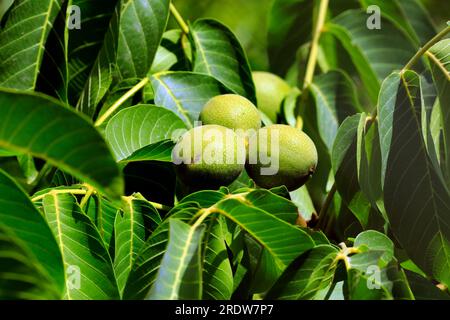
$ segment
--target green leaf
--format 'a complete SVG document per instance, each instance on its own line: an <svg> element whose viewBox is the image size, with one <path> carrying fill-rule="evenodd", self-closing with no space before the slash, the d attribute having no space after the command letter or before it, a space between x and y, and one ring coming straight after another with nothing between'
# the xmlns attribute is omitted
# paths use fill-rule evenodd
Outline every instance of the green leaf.
<svg viewBox="0 0 450 320"><path fill-rule="evenodd" d="M226 223L223 218L212 219L205 235L205 248L203 269L203 299L220 300L228 300L231 298L233 291L233 274L230 262L228 258L228 254L226 244L226 236L224 228L227 228Z"/></svg>
<svg viewBox="0 0 450 320"><path fill-rule="evenodd" d="M144 147L136 151L128 157L120 161L123 163L149 161L172 162L172 151L175 144L172 140L164 140Z"/></svg>
<svg viewBox="0 0 450 320"><path fill-rule="evenodd" d="M66 273L76 270L71 276L79 277L79 284L76 280L71 284L69 276L66 289L65 298L69 300L85 300L89 299L98 300L119 299L119 294L111 259L106 249L99 233L97 229L90 219L84 214L78 205L74 196L67 194L59 194L51 193L46 195L43 201L44 211L49 224L57 240L62 253Z"/></svg>
<svg viewBox="0 0 450 320"><path fill-rule="evenodd" d="M382 19L382 29L368 30L367 25L368 16L365 11L357 10L348 10L332 20L333 21L326 25L326 30L331 33L339 40L350 56L366 88L373 103L377 101L381 81L386 77L394 70L402 68L416 52L414 47L401 31L396 28L392 23L385 19Z"/></svg>
<svg viewBox="0 0 450 320"><path fill-rule="evenodd" d="M313 27L313 17L314 1L310 0L274 0L269 15L268 40L268 48L270 67L272 71L282 76L284 76L295 60L298 48L307 43L310 39Z"/></svg>
<svg viewBox="0 0 450 320"><path fill-rule="evenodd" d="M166 27L169 15L169 0L128 0L122 1L120 21L120 25L117 55L117 63L120 75L122 79L139 78L143 78L149 72L162 37Z"/></svg>
<svg viewBox="0 0 450 320"><path fill-rule="evenodd" d="M446 294L442 291L437 288L432 282L425 278L413 272L405 271L406 275L412 291L416 300L450 300L450 295Z"/></svg>
<svg viewBox="0 0 450 320"><path fill-rule="evenodd" d="M354 247L358 248L359 247L363 248L363 250L369 250L370 252L374 252L379 251L380 255L379 266L384 267L391 262L394 256L394 245L392 241L388 237L381 233L373 230L369 230L361 233L357 236L354 243Z"/></svg>
<svg viewBox="0 0 450 320"><path fill-rule="evenodd" d="M149 71L167 23L169 0L123 0L117 7L103 42L103 46L91 71L80 98L77 104L77 109L92 117L96 115L98 105L106 94L113 82L113 78L118 72L120 80L145 77Z"/></svg>
<svg viewBox="0 0 450 320"><path fill-rule="evenodd" d="M62 6L57 16L54 20L46 41L41 66L39 72L35 90L57 98L65 103L68 103L68 87L69 77L67 65L67 57L66 52L68 52L66 37L66 31L68 27L70 10L68 9L69 1L62 1Z"/></svg>
<svg viewBox="0 0 450 320"><path fill-rule="evenodd" d="M381 169L382 162L380 141L379 137L378 122L369 117L363 112L358 128L357 139L357 148L356 152L358 171L358 179L361 190L370 202L373 208L377 208L384 214L385 214L382 190Z"/></svg>
<svg viewBox="0 0 450 320"><path fill-rule="evenodd" d="M309 89L315 99L316 109L316 115L318 130L319 134L329 150L332 150L333 144L340 124L348 117L361 110L357 96L356 89L348 75L341 71L330 71L330 72L317 76L314 80Z"/></svg>
<svg viewBox="0 0 450 320"><path fill-rule="evenodd" d="M155 57L155 58L150 71L150 74L153 74L162 72L170 70L171 67L176 64L178 60L176 54L170 51L164 47L160 46L157 51Z"/></svg>
<svg viewBox="0 0 450 320"><path fill-rule="evenodd" d="M87 216L93 221L99 232L105 244L106 248L113 252L114 246L114 223L119 210L119 208L114 204L99 195L92 195L87 201L83 209Z"/></svg>
<svg viewBox="0 0 450 320"><path fill-rule="evenodd" d="M193 127L195 121L197 121L200 113L206 103L212 98L220 94L231 93L222 84L213 78L207 75L185 72L166 72L157 74L152 77L152 83L155 93L155 104L171 110L181 118L188 127Z"/></svg>
<svg viewBox="0 0 450 320"><path fill-rule="evenodd" d="M168 215L172 218L164 220L152 234L140 251L136 258L131 271L125 288L123 294L123 299L144 299L148 294L156 279L163 255L167 248L169 239L169 227L171 219L177 219L187 223L199 209L194 203L188 203L186 204L181 204L175 208Z"/></svg>
<svg viewBox="0 0 450 320"><path fill-rule="evenodd" d="M202 290L200 256L201 258L201 244L204 231L204 226L191 226L179 220L174 219L170 219L169 243L161 263L156 280L147 298L153 300L200 299Z"/></svg>
<svg viewBox="0 0 450 320"><path fill-rule="evenodd" d="M424 271L446 285L450 282L450 275L447 271L450 267L450 194L442 178L441 173L436 170L427 151L421 125L422 95L420 79L415 72L408 71L402 74L395 72L385 80L380 97L379 113L380 117L380 139L382 143L382 147L384 182L384 192L385 206L391 225L396 237L411 259Z"/></svg>
<svg viewBox="0 0 450 320"><path fill-rule="evenodd" d="M261 193L251 193L245 196L239 195L228 195L215 191L201 191L184 198L169 214L171 217L188 221L202 208L214 208L213 212L218 213L237 225L257 241L269 254L274 263L277 272L281 273L285 267L299 255L313 247L314 243L311 237L304 231L281 219L286 214L281 214L280 218L255 206L255 201ZM167 244L168 223L166 219L148 240L137 258L130 275L130 279L125 290L124 297L128 299L135 299L142 298L153 284L155 275ZM270 204L265 208L276 208ZM297 209L291 203L291 208ZM283 233L282 239L278 236ZM245 200L250 198L252 201Z"/></svg>
<svg viewBox="0 0 450 320"><path fill-rule="evenodd" d="M61 254L54 236L46 221L24 192L7 174L0 170L0 202L0 217L1 225L6 229L9 235L5 241L14 243L22 247L25 252L32 257L28 262L36 261L42 266L40 274L45 274L49 281L49 286L54 286L61 297L64 290L65 280L64 269ZM6 240L12 237L17 240ZM0 263L0 271L4 265ZM38 272L35 276L39 276Z"/></svg>
<svg viewBox="0 0 450 320"><path fill-rule="evenodd" d="M304 186L294 191L290 192L290 196L293 203L298 207L299 211L299 213L305 221L310 221L313 216L313 215L317 213L310 195L308 190L306 186Z"/></svg>
<svg viewBox="0 0 450 320"><path fill-rule="evenodd" d="M0 225L0 300L53 300L60 299L61 294L41 265L31 253L27 249L23 242L4 227Z"/></svg>
<svg viewBox="0 0 450 320"><path fill-rule="evenodd" d="M331 287L338 264L337 256L338 251L334 246L328 245L319 245L300 256L289 266L271 289L265 298L268 299L295 300L306 299L321 299L317 295L320 291Z"/></svg>
<svg viewBox="0 0 450 320"><path fill-rule="evenodd" d="M443 129L443 139L445 152L444 153L445 162L442 166L444 169L444 173L446 177L447 186L450 188L450 109L449 105L450 101L450 39L446 39L441 41L432 47L427 53L432 65L432 71L435 85L437 89L439 99L441 124Z"/></svg>
<svg viewBox="0 0 450 320"><path fill-rule="evenodd" d="M173 138L172 135L176 130L186 128L183 122L177 115L170 111L163 108L150 105L138 105L133 107L127 108L121 111L112 118L108 123L105 134L107 140L112 149L116 159L120 161L132 156L135 152L144 147L158 143Z"/></svg>
<svg viewBox="0 0 450 320"><path fill-rule="evenodd" d="M26 179L27 179L27 183L29 184L33 183L38 176L39 174L38 170L36 168L35 161L34 163L34 158L28 155L19 155L17 158L20 166Z"/></svg>
<svg viewBox="0 0 450 320"><path fill-rule="evenodd" d="M423 45L436 35L435 27L434 27L430 17L423 5L419 0L394 0L390 1L376 0L359 0L365 8L373 5L378 6L382 15L388 19L395 25L409 35L416 45Z"/></svg>
<svg viewBox="0 0 450 320"><path fill-rule="evenodd" d="M61 9L63 0L43 0L37 6L34 2L26 0L16 0L9 12L5 26L0 29L0 59L2 63L0 67L0 86L8 88L27 90L34 90L36 86L39 71L44 54L46 40L52 27L53 23Z"/></svg>
<svg viewBox="0 0 450 320"><path fill-rule="evenodd" d="M248 61L244 51L238 40L232 32L224 25L216 20L208 19L200 19L195 22L191 28L190 34L195 47L194 62L194 72L210 75L218 80L231 90L238 94L247 98L256 105L256 94L252 76Z"/></svg>
<svg viewBox="0 0 450 320"><path fill-rule="evenodd" d="M54 100L42 95L5 90L0 90L0 109L5 116L0 118L0 147L32 155L43 159L65 171L87 182L100 190L113 197L121 195L123 191L123 181L118 168L105 142L97 130L84 118Z"/></svg>
<svg viewBox="0 0 450 320"><path fill-rule="evenodd" d="M368 225L371 207L367 199L361 191L358 179L357 156L357 132L362 114L357 114L346 119L341 126L337 134L332 153L332 165L335 176L335 181L337 189L342 198L364 228Z"/></svg>
<svg viewBox="0 0 450 320"><path fill-rule="evenodd" d="M78 6L82 15L82 22L81 29L67 29L65 37L67 44L67 66L69 78L68 89L69 102L75 106L79 98L89 77L91 70L96 62L95 57L97 57L102 49L103 43L116 7L119 0L101 1L75 0L70 0L70 4ZM111 34L107 40L112 41ZM104 46L112 44L110 42Z"/></svg>
<svg viewBox="0 0 450 320"><path fill-rule="evenodd" d="M221 214L237 224L246 231L261 244L266 248L273 258L280 269L284 269L288 265L299 255L312 247L314 243L308 234L302 230L260 209L248 206L235 199L230 199L215 205ZM279 237L280 234L284 234L282 238Z"/></svg>
<svg viewBox="0 0 450 320"><path fill-rule="evenodd" d="M117 276L118 289L122 292L125 286L128 276L138 252L142 247L149 236L161 222L161 218L155 208L148 202L142 199L137 199L133 197L126 197L123 202L123 212L119 212L116 217L114 226L115 238L115 248L116 250L114 262L114 266Z"/></svg>

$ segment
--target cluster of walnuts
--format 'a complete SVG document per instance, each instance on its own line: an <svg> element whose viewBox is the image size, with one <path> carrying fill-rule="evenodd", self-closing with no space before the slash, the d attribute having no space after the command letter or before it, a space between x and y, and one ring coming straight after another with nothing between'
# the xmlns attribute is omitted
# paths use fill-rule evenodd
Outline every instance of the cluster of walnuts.
<svg viewBox="0 0 450 320"><path fill-rule="evenodd" d="M275 124L263 127L260 112L264 113L271 121L276 122L283 100L291 89L287 83L276 75L264 72L254 72L253 76L256 88L258 108L250 101L244 97L234 94L227 94L214 97L205 104L199 118L201 125L194 128L183 135L175 147L172 157L177 169L177 174L181 182L192 190L213 189L228 185L238 178L245 168L251 179L260 187L268 189L284 185L290 191L300 188L310 177L315 171L318 160L317 150L312 140L301 130L287 125Z"/></svg>

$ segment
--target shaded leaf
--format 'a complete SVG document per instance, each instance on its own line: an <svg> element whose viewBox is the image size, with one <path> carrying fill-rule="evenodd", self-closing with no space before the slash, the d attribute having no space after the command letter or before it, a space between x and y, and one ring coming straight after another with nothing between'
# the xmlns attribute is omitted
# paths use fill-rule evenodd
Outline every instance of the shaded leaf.
<svg viewBox="0 0 450 320"><path fill-rule="evenodd" d="M294 63L298 48L307 43L310 39L313 27L313 17L314 1L310 0L274 0L269 15L268 39L269 49L268 47L270 67L272 71L284 77L290 66Z"/></svg>
<svg viewBox="0 0 450 320"><path fill-rule="evenodd" d="M61 293L51 280L41 265L31 253L29 252L23 242L1 225L0 228L0 300L53 300L60 299Z"/></svg>
<svg viewBox="0 0 450 320"><path fill-rule="evenodd" d="M29 263L36 261L42 266L41 270L35 275L39 277L44 274L50 280L49 287L54 286L61 297L64 290L65 283L65 279L63 262L59 248L50 228L42 215L36 208L25 193L20 188L7 174L0 170L0 186L2 191L0 194L0 219L2 227L6 228L6 248L13 246L20 246L22 253L18 252L19 256L24 254L24 250L30 258Z"/></svg>
<svg viewBox="0 0 450 320"><path fill-rule="evenodd" d="M393 230L400 243L410 257L420 268L440 281L446 284L450 282L450 275L447 271L450 267L450 194L444 183L442 176L435 168L428 154L420 121L422 97L420 78L413 71L408 71L402 74L395 72L385 80L380 98L379 112L380 118L380 139L382 143L382 148L384 180L384 196L386 210Z"/></svg>
<svg viewBox="0 0 450 320"><path fill-rule="evenodd" d="M330 288L334 278L334 274L336 270L338 260L336 259L338 252L336 248L330 245L319 245L300 256L290 265L268 293L266 299L298 300L303 299L318 299L317 294L322 290Z"/></svg>
<svg viewBox="0 0 450 320"><path fill-rule="evenodd" d="M0 29L0 59L2 63L0 66L0 86L8 88L26 90L31 90L35 89L41 63L43 59L45 47L45 42L53 25L53 23L62 7L63 0L43 0L37 7L33 1L23 0L18 0L13 3L13 6L8 13L7 20L5 26Z"/></svg>

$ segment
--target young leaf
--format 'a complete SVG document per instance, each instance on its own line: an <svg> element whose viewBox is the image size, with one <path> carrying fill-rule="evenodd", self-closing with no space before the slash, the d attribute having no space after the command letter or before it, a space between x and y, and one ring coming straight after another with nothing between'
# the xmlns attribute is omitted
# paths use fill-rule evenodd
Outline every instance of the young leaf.
<svg viewBox="0 0 450 320"><path fill-rule="evenodd" d="M63 0L42 0L37 7L33 1L23 0L16 0L8 14L6 24L0 31L0 61L2 61L0 68L0 86L8 88L26 90L34 90L36 86L39 71L44 54L46 40L51 29L54 21L62 7Z"/></svg>
<svg viewBox="0 0 450 320"><path fill-rule="evenodd" d="M200 263L202 238L204 233L204 226L191 226L177 219L170 219L169 243L165 253L155 282L147 298L153 300L201 299L202 294L201 267Z"/></svg>
<svg viewBox="0 0 450 320"><path fill-rule="evenodd" d="M61 297L64 290L65 282L64 268L60 250L50 228L42 215L36 208L21 188L7 174L0 170L0 188L2 191L0 194L0 222L2 226L8 230L9 235L5 241L15 243L23 248L31 258L30 263L34 260L38 262L42 267L41 274L45 274L50 281L49 286L54 286ZM7 240L12 237L18 240ZM6 265L0 264L0 270L1 268ZM12 243L5 248L11 247Z"/></svg>
<svg viewBox="0 0 450 320"><path fill-rule="evenodd" d="M379 126L378 121L374 120L363 113L358 127L357 140L357 148L356 152L358 172L358 179L361 190L370 202L373 208L378 208L383 214L385 213L382 192L381 169L381 150L378 127Z"/></svg>
<svg viewBox="0 0 450 320"><path fill-rule="evenodd" d="M236 37L228 28L218 21L209 19L202 19L196 21L191 29L191 34L195 48L194 63L194 72L210 75L218 80L231 90L238 94L247 98L256 105L256 96L255 89L251 72L245 53Z"/></svg>
<svg viewBox="0 0 450 320"><path fill-rule="evenodd" d="M341 126L337 134L332 153L332 165L335 176L335 181L338 191L342 198L364 228L368 225L371 207L367 199L361 191L358 180L358 176L356 152L357 132L361 117L360 113L346 119Z"/></svg>
<svg viewBox="0 0 450 320"><path fill-rule="evenodd" d="M128 157L120 161L123 163L149 161L172 162L172 151L175 144L172 140L164 140L144 147L134 152Z"/></svg>
<svg viewBox="0 0 450 320"><path fill-rule="evenodd" d="M57 240L62 253L65 268L67 273L72 277L80 277L72 282L68 279L65 295L65 298L69 300L81 300L92 299L96 300L119 299L119 294L111 259L106 249L98 231L92 222L82 211L73 195L67 194L60 194L50 193L44 197L43 203L44 211L49 224Z"/></svg>
<svg viewBox="0 0 450 320"><path fill-rule="evenodd" d="M98 131L83 117L58 102L43 95L6 90L0 90L0 109L5 116L0 118L0 147L32 155L46 160L50 163L87 182L100 190L113 197L121 195L123 191L123 181L118 168L106 144Z"/></svg>
<svg viewBox="0 0 450 320"><path fill-rule="evenodd" d="M163 108L150 105L138 105L133 107L122 110L109 121L106 130L106 139L111 147L115 156L118 161L123 160L133 155L135 151L147 146L156 144L172 138L172 134L177 130L186 128L182 120L172 112Z"/></svg>
<svg viewBox="0 0 450 320"><path fill-rule="evenodd" d="M421 110L422 96L420 79L415 72L409 71L403 73L395 72L385 80L380 97L379 113L380 117L380 138L382 145L385 205L389 220L396 237L411 259L423 270L445 284L450 283L450 275L447 271L450 267L450 194L442 178L441 173L436 170L427 152L421 125Z"/></svg>
<svg viewBox="0 0 450 320"><path fill-rule="evenodd" d="M195 121L197 121L200 113L206 103L212 98L220 94L230 93L229 89L227 89L217 80L207 75L187 72L166 72L157 74L152 77L152 83L155 93L155 104L161 106L170 110L177 114L185 123L189 127L193 127Z"/></svg>

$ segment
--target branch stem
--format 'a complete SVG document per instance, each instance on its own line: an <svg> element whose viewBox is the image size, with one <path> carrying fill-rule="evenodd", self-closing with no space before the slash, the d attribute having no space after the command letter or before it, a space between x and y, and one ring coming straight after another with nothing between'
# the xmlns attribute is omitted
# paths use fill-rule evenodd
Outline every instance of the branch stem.
<svg viewBox="0 0 450 320"><path fill-rule="evenodd" d="M82 195L87 195L85 194L89 191L86 190L78 189L67 189L63 190L53 190L44 194L32 198L32 202L35 202L43 199L46 195L51 194L63 194Z"/></svg>
<svg viewBox="0 0 450 320"><path fill-rule="evenodd" d="M422 47L414 56L405 66L402 71L403 72L407 70L410 70L421 58L427 51L444 37L448 34L450 33L450 26L448 26L440 32Z"/></svg>
<svg viewBox="0 0 450 320"><path fill-rule="evenodd" d="M318 17L315 29L312 40L308 63L307 64L305 76L303 85L303 89L307 88L311 84L313 80L315 70L317 63L318 58L319 42L325 22L329 3L329 0L321 0L319 10Z"/></svg>
<svg viewBox="0 0 450 320"><path fill-rule="evenodd" d="M150 79L146 77L143 79L126 93L118 100L95 122L95 126L97 127L103 124L118 108L130 98L133 96L146 85L149 83Z"/></svg>
<svg viewBox="0 0 450 320"><path fill-rule="evenodd" d="M184 33L187 34L189 33L189 28L187 24L184 20L183 18L174 5L171 2L170 6L170 10L173 16Z"/></svg>
<svg viewBox="0 0 450 320"><path fill-rule="evenodd" d="M316 24L314 33L312 38L311 47L307 64L306 69L305 76L303 82L303 90L301 98L301 106L307 101L308 95L308 91L304 89L306 89L310 86L313 81L315 71L318 59L319 43L320 38L325 22L329 4L329 0L321 0ZM296 126L298 129L302 129L303 125L302 117L298 114L296 122Z"/></svg>

